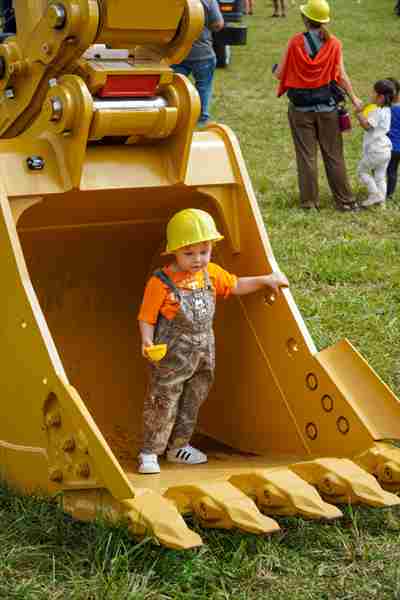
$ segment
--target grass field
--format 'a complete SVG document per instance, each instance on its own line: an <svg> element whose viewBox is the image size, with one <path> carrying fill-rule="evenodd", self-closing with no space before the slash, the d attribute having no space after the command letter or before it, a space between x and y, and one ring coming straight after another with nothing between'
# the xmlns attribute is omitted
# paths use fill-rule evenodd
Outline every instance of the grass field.
<svg viewBox="0 0 400 600"><path fill-rule="evenodd" d="M134 543L123 526L110 528L101 523L81 524L64 515L55 504L33 498L22 499L4 487L0 491L0 600L225 600L335 600L400 600L400 510L344 507L345 517L336 523L318 524L297 519L278 519L283 531L271 537L257 537L236 532L200 531L206 546L196 550L179 553L155 546L150 540ZM297 7L290 7L288 19L270 19L271 3L257 0L255 15L249 18L249 47L234 49L232 68L217 72L213 116L231 126L238 135L278 262L290 279L292 291L319 349L347 336L389 385L400 394L399 344L400 263L400 193L386 209L374 209L356 215L335 212L323 173L321 177L322 211L304 214L298 207L296 170L286 115L287 102L275 97L276 84L271 75L271 64L277 62L289 36L302 28ZM347 69L359 96L367 99L374 81L385 76L399 76L400 19L393 16L394 0L334 0L332 29L343 41ZM361 131L356 128L346 138L346 156L356 196L361 195L355 173L361 150Z"/></svg>

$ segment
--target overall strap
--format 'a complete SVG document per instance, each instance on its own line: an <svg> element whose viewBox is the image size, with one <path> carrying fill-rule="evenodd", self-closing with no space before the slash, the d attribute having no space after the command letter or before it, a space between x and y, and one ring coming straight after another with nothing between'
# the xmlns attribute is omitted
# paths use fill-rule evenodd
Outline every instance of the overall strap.
<svg viewBox="0 0 400 600"><path fill-rule="evenodd" d="M152 275L160 279L163 283L168 286L179 300L180 300L181 296L179 290L174 284L170 278L160 269L157 269Z"/></svg>
<svg viewBox="0 0 400 600"><path fill-rule="evenodd" d="M204 288L214 291L214 288L211 281L207 268L203 271L204 281Z"/></svg>

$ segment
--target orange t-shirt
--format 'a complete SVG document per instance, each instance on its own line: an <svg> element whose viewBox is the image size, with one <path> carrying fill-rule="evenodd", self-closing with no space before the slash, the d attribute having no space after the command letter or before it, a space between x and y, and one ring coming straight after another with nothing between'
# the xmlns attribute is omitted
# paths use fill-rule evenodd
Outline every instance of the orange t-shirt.
<svg viewBox="0 0 400 600"><path fill-rule="evenodd" d="M147 283L145 290L142 305L137 318L150 324L155 325L157 321L159 313L169 320L174 318L179 308L179 303L171 289L156 276L152 276ZM207 270L212 285L217 296L228 297L237 283L237 277L231 274L215 263L208 263ZM188 289L192 290L204 288L204 275L202 271L193 274L186 272L174 272L170 265L163 268L164 273L168 276L177 288Z"/></svg>

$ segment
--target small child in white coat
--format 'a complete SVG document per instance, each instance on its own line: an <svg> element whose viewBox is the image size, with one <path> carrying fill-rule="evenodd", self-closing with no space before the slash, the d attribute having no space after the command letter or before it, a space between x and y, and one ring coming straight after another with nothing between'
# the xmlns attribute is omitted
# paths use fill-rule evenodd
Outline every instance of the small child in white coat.
<svg viewBox="0 0 400 600"><path fill-rule="evenodd" d="M361 127L365 130L363 144L363 155L358 167L359 180L368 188L368 197L360 204L364 207L385 203L387 186L386 181L386 172L391 156L392 144L387 135L391 125L391 106L395 93L394 84L388 80L378 80L374 86L371 102L377 106L366 114L362 109L356 111L356 115Z"/></svg>

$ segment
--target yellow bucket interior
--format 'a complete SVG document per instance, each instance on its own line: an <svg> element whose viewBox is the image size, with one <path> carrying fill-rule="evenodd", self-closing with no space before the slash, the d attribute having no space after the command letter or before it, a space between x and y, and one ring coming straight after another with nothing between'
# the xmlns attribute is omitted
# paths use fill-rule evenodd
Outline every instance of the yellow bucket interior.
<svg viewBox="0 0 400 600"><path fill-rule="evenodd" d="M183 207L201 207L212 213L221 229L227 232L209 196L183 188L178 189L74 192L46 197L38 204L26 210L20 218L17 228L31 280L69 381L78 391L101 431L120 460L134 457L140 445L143 400L146 390L146 362L141 355L141 346L137 323L137 317L146 281L151 273L167 259L160 256L165 244L165 226L172 214ZM215 386L200 413L199 430L213 439L243 451L252 451L256 446L262 453L304 455L304 449L284 398L280 397L278 385L269 369L268 360L260 351L252 327L248 324L242 302L235 298L230 298L217 308L216 325L217 365ZM234 266L228 240L217 245L215 260L230 271Z"/></svg>

